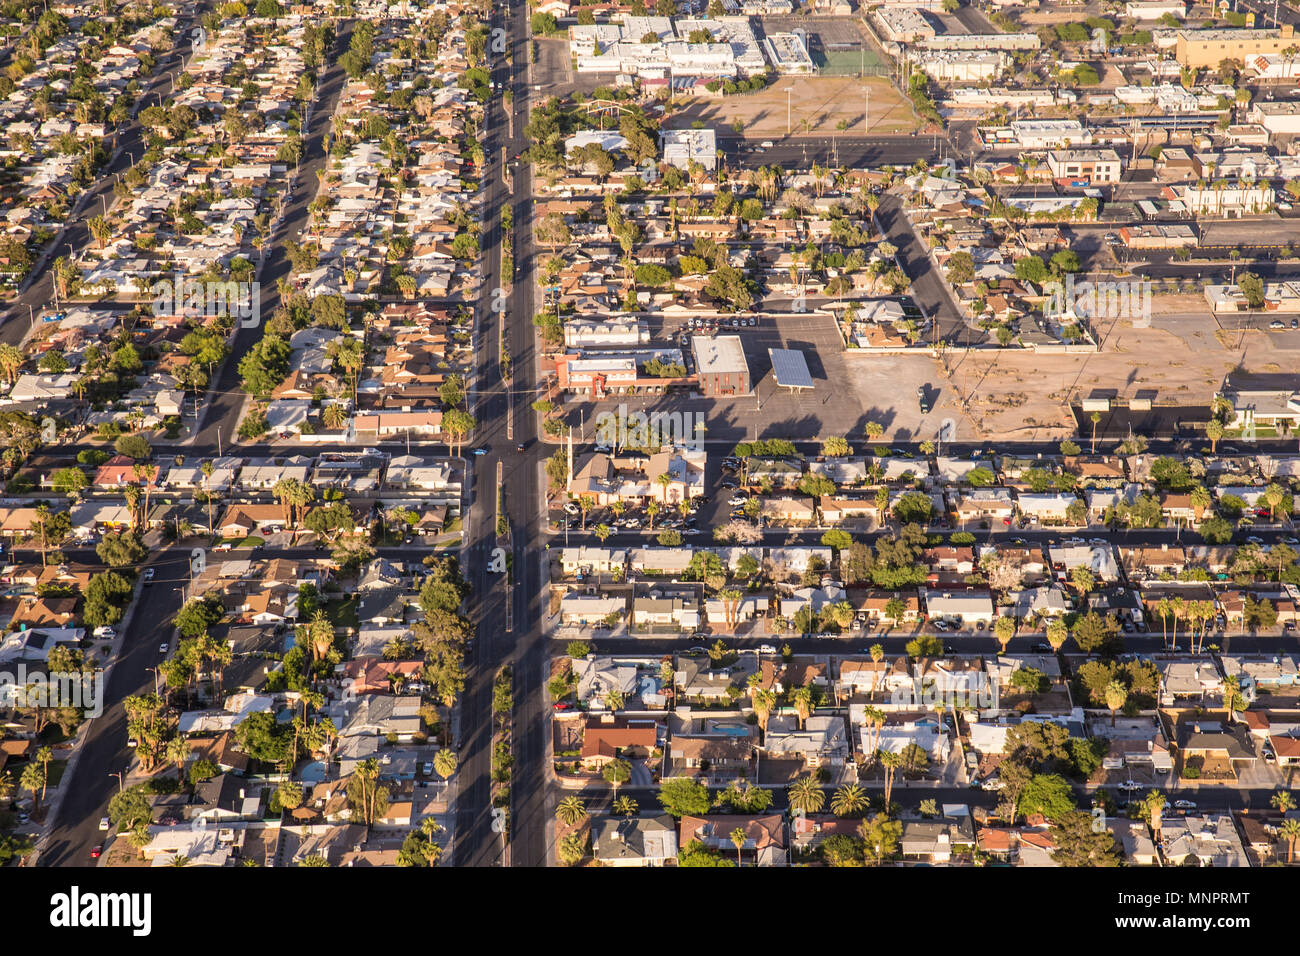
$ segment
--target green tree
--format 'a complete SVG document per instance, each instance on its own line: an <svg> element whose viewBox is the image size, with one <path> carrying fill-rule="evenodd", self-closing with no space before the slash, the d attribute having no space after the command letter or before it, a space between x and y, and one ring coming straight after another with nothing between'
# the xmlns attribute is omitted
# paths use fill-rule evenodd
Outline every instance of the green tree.
<svg viewBox="0 0 1300 956"><path fill-rule="evenodd" d="M707 787L690 778L684 777L674 777L663 783L658 794L659 801L665 812L674 817L679 818L685 815L697 816L705 814L710 810L711 804Z"/></svg>

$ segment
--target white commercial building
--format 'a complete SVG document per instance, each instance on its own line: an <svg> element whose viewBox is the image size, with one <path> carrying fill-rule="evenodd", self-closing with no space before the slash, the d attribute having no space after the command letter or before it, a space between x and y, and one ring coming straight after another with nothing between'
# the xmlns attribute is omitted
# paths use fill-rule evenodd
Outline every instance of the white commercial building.
<svg viewBox="0 0 1300 956"><path fill-rule="evenodd" d="M802 37L795 33L772 33L764 39L764 48L775 69L781 73L806 75L815 72L815 67Z"/></svg>

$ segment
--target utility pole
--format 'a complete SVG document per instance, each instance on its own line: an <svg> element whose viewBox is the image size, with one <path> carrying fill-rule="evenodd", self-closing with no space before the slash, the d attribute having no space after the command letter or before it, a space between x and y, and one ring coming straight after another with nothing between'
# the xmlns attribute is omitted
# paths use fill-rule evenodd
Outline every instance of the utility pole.
<svg viewBox="0 0 1300 956"><path fill-rule="evenodd" d="M791 108L793 88L792 86L787 88L787 137L791 136Z"/></svg>

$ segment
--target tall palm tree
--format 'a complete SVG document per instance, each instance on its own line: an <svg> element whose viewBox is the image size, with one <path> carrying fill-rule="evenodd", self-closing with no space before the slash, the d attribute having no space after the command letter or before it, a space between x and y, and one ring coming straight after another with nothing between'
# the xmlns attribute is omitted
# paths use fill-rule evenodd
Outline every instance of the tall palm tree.
<svg viewBox="0 0 1300 956"><path fill-rule="evenodd" d="M825 804L825 793L812 775L805 775L796 779L789 787L787 791L790 806L805 813L818 813Z"/></svg>
<svg viewBox="0 0 1300 956"><path fill-rule="evenodd" d="M1152 790L1143 801L1143 807L1147 813L1154 840L1158 844L1161 838L1162 811L1166 803L1166 798L1163 793L1157 790Z"/></svg>
<svg viewBox="0 0 1300 956"><path fill-rule="evenodd" d="M1297 839L1300 839L1300 820L1294 819L1286 819L1280 826L1279 831L1287 842L1287 861L1288 865L1292 864L1294 860L1294 852Z"/></svg>
<svg viewBox="0 0 1300 956"><path fill-rule="evenodd" d="M776 700L775 695L771 690L760 689L753 692L752 697L752 706L758 718L760 729L765 735L770 716Z"/></svg>
<svg viewBox="0 0 1300 956"><path fill-rule="evenodd" d="M895 774L902 761L901 754L890 751L877 751L877 758L884 769L884 803L887 814L892 801L892 791L894 783Z"/></svg>
<svg viewBox="0 0 1300 956"><path fill-rule="evenodd" d="M803 686L796 689L791 696L791 700L794 705L802 728L806 725L806 721L813 711L813 697L811 687Z"/></svg>
<svg viewBox="0 0 1300 956"><path fill-rule="evenodd" d="M215 469L212 461L207 460L202 462L200 468L203 478L203 487L207 511L208 529L209 535L214 531L212 509L213 511L213 504L210 486L210 481Z"/></svg>
<svg viewBox="0 0 1300 956"><path fill-rule="evenodd" d="M613 811L629 818L636 815L639 809L638 801L628 796L624 795L617 798L613 801Z"/></svg>
<svg viewBox="0 0 1300 956"><path fill-rule="evenodd" d="M1174 628L1171 637L1171 641L1170 650L1176 650L1178 624L1187 616L1187 602L1181 597L1176 597L1170 601L1171 612L1174 622Z"/></svg>
<svg viewBox="0 0 1300 956"><path fill-rule="evenodd" d="M1104 690L1104 698L1107 708L1111 711L1112 727L1115 727L1116 712L1126 704L1128 697L1128 690L1121 682L1114 680L1107 684Z"/></svg>
<svg viewBox="0 0 1300 956"><path fill-rule="evenodd" d="M1293 796L1289 791L1279 790L1270 798L1270 804L1281 813L1284 815L1296 807L1295 801Z"/></svg>
<svg viewBox="0 0 1300 956"><path fill-rule="evenodd" d="M1162 621L1162 632L1163 642L1167 647L1168 643L1168 620L1172 613L1172 605L1170 600L1166 597L1162 597L1157 603L1155 607L1155 611Z"/></svg>
<svg viewBox="0 0 1300 956"><path fill-rule="evenodd" d="M736 849L737 855L737 865L741 866L741 852L745 843L747 838L744 830L738 826L728 836Z"/></svg>
<svg viewBox="0 0 1300 956"><path fill-rule="evenodd" d="M870 745L866 748L868 752L875 755L880 733L886 719L885 711L868 704L863 710L863 721L868 730L870 735L868 739Z"/></svg>

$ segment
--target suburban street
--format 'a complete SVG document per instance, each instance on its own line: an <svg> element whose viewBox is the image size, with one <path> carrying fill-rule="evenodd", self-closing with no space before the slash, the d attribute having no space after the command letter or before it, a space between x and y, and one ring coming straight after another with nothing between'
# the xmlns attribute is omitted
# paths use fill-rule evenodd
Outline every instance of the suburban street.
<svg viewBox="0 0 1300 956"><path fill-rule="evenodd" d="M57 835L41 850L41 865L87 865L90 848L103 840L96 826L119 782L110 774L127 769L132 754L126 746L125 713L121 705L126 697L153 691L154 676L147 670L162 661L157 647L171 632L171 619L183 604L181 589L172 582L187 582L190 548L174 547L154 554L149 566L156 568L156 583L137 604L121 641L121 651L109 671L104 716L91 721L77 761L65 786L67 795L50 830ZM239 328L231 358L224 367L211 402L204 406L205 428L185 452L198 458L216 458L219 449L229 452L242 404L237 365L239 356L262 335L259 328ZM293 235L306 223L308 206L319 184L315 172L324 162L323 138L344 77L342 69L336 66L324 73L312 127L304 141L304 156L282 231L272 239L280 240L286 230ZM268 317L280 301L275 279L288 274L289 263L281 241L276 240L262 276L262 315ZM27 293L32 296L43 283L49 296L49 269ZM341 26L337 49L346 48L351 27ZM111 193L110 178L95 187ZM22 323L8 323L0 332L17 327ZM89 241L82 223L81 242ZM138 125L133 127L137 141L140 134Z"/></svg>

